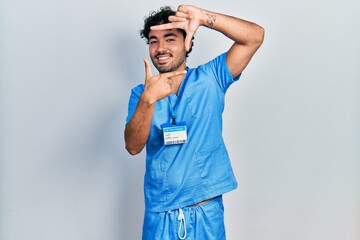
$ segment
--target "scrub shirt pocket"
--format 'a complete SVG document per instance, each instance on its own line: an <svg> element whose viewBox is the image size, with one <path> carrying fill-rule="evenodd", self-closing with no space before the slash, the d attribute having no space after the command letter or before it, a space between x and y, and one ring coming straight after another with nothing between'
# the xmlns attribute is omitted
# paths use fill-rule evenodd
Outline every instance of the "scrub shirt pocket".
<svg viewBox="0 0 360 240"><path fill-rule="evenodd" d="M152 163L146 166L145 181L145 192L146 198L147 198L152 202L164 202L168 200L169 196L169 186L167 176L168 165L168 161L167 158L165 158L155 163Z"/></svg>
<svg viewBox="0 0 360 240"><path fill-rule="evenodd" d="M186 89L184 93L186 97L187 102L193 118L200 118L204 116L205 115L209 114L211 107L211 105L209 101L208 102L209 96L209 88L210 88L209 84L196 84L198 85L191 86Z"/></svg>

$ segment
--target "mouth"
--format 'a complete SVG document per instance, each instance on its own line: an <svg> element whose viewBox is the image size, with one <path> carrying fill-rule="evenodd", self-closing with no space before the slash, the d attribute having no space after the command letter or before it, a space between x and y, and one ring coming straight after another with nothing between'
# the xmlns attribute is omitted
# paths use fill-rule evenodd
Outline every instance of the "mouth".
<svg viewBox="0 0 360 240"><path fill-rule="evenodd" d="M160 54L162 55L157 55L156 58L159 64L164 64L168 62L170 60L171 56L170 54Z"/></svg>

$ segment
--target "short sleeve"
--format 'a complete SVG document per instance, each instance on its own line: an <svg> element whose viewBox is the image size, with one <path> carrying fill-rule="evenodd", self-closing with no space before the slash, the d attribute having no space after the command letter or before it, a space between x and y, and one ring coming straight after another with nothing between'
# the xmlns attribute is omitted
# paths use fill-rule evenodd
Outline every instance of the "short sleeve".
<svg viewBox="0 0 360 240"><path fill-rule="evenodd" d="M241 74L240 73L237 77L233 78L231 73L226 63L226 56L227 52L225 52L218 56L214 59L203 65L199 66L199 69L201 69L209 75L211 75L210 77L216 81L221 88L223 92L226 92L229 86L240 78Z"/></svg>
<svg viewBox="0 0 360 240"><path fill-rule="evenodd" d="M126 119L126 123L128 123L132 117L135 111L141 95L144 90L144 86L145 85L141 84L132 89L128 104L128 114Z"/></svg>

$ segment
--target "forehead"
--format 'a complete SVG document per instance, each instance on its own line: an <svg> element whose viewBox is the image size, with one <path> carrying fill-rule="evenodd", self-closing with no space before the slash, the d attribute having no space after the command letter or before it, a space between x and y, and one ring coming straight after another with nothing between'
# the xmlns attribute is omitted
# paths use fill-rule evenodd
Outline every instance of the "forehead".
<svg viewBox="0 0 360 240"><path fill-rule="evenodd" d="M166 30L150 30L149 34L149 38L157 38L166 37L170 36L183 37L183 36L182 32L178 29L168 29Z"/></svg>

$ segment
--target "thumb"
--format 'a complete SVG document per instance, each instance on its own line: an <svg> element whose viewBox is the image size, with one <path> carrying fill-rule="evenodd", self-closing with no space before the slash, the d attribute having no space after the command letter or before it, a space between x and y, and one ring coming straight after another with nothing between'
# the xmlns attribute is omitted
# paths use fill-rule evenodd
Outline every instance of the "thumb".
<svg viewBox="0 0 360 240"><path fill-rule="evenodd" d="M192 32L188 32L190 33L187 33L185 40L185 50L188 51L189 51L192 45L192 39L194 35L194 33Z"/></svg>
<svg viewBox="0 0 360 240"><path fill-rule="evenodd" d="M149 61L145 58L144 57L145 71L145 76L147 80L149 78L152 77L152 72L151 67Z"/></svg>

